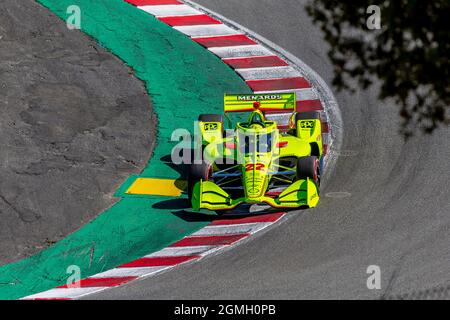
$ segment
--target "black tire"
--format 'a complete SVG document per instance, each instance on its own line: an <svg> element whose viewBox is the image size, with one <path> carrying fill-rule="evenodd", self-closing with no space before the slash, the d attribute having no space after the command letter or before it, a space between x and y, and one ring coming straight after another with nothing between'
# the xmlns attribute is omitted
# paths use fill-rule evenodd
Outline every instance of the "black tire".
<svg viewBox="0 0 450 320"><path fill-rule="evenodd" d="M314 181L319 187L320 183L320 164L318 158L314 156L309 156L307 157L302 157L297 159L297 179L299 180L308 178Z"/></svg>
<svg viewBox="0 0 450 320"><path fill-rule="evenodd" d="M205 162L201 164L191 164L189 169L188 182L188 194L189 202L190 200L191 202L193 189L196 183L201 180L205 180L203 181L209 180L211 172L211 164L205 163Z"/></svg>
<svg viewBox="0 0 450 320"><path fill-rule="evenodd" d="M295 116L295 122L297 125L297 121L301 120L316 119L321 120L321 115L319 111L307 111L305 112L297 112Z"/></svg>
<svg viewBox="0 0 450 320"><path fill-rule="evenodd" d="M203 122L219 122L221 123L222 131L222 137L224 134L225 130L224 123L224 119L223 115L217 114L202 114L198 117L198 121Z"/></svg>
<svg viewBox="0 0 450 320"><path fill-rule="evenodd" d="M317 156L315 157L320 158L320 152L319 147L317 143L310 143L311 149L311 154L309 155L313 156Z"/></svg>

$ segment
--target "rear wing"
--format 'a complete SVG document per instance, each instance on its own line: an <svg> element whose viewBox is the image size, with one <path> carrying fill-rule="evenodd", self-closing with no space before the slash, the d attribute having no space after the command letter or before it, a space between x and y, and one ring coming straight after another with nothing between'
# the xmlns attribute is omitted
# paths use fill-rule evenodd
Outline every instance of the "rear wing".
<svg viewBox="0 0 450 320"><path fill-rule="evenodd" d="M296 96L295 92L290 93L281 93L259 94L225 94L224 99L224 113L241 112L250 112L256 109L270 113L291 113L295 111L296 105Z"/></svg>

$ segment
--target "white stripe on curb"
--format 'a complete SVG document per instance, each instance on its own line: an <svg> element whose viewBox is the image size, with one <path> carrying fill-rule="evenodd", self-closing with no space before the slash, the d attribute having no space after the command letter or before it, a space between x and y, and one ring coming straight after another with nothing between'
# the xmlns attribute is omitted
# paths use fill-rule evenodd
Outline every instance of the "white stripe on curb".
<svg viewBox="0 0 450 320"><path fill-rule="evenodd" d="M26 298L31 300L36 299L55 299L62 298L71 299L75 299L79 298L88 294L92 294L101 291L105 289L105 287L82 287L78 288L57 288L53 289L34 295L28 297Z"/></svg>
<svg viewBox="0 0 450 320"><path fill-rule="evenodd" d="M199 15L203 13L195 9L190 6L184 4L182 5L153 5L139 6L138 8L143 10L157 17L179 16L194 15Z"/></svg>
<svg viewBox="0 0 450 320"><path fill-rule="evenodd" d="M301 73L291 67L282 66L280 67L273 67L255 68L237 69L234 70L239 74L246 80L254 80L273 79L286 78L301 77L302 75Z"/></svg>
<svg viewBox="0 0 450 320"><path fill-rule="evenodd" d="M243 34L229 27L222 24L215 25L206 25L184 26L177 26L173 28L191 37L196 37L217 36L232 35Z"/></svg>
<svg viewBox="0 0 450 320"><path fill-rule="evenodd" d="M220 247L218 246L188 246L184 247L171 247L165 248L160 251L151 254L144 257L157 257L178 256L204 255L211 253L213 251L220 249Z"/></svg>
<svg viewBox="0 0 450 320"><path fill-rule="evenodd" d="M302 88L304 89L286 90L265 91L259 91L254 93L262 93L260 94L267 93L280 93L287 92L287 93L291 92L295 92L297 101L314 100L319 99L319 98L318 94L314 88Z"/></svg>
<svg viewBox="0 0 450 320"><path fill-rule="evenodd" d="M158 266L156 267L144 267L122 268L115 268L95 275L91 277L100 278L106 278L129 277L141 277L153 275L172 267L170 266Z"/></svg>
<svg viewBox="0 0 450 320"><path fill-rule="evenodd" d="M260 45L245 45L241 46L219 47L207 48L209 50L221 58L236 58L240 57L263 56L271 56L274 54L264 47Z"/></svg>
<svg viewBox="0 0 450 320"><path fill-rule="evenodd" d="M251 234L261 230L270 225L270 223L255 223L251 224L238 224L234 225L216 226L208 226L192 234L192 236L208 236L219 235L236 234L240 234L247 233Z"/></svg>

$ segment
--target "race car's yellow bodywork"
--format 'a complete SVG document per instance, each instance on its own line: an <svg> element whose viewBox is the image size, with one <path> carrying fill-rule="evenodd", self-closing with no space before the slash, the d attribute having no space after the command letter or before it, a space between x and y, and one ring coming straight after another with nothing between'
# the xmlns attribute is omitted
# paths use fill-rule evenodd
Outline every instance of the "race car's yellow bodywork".
<svg viewBox="0 0 450 320"><path fill-rule="evenodd" d="M251 113L248 122L238 122L232 135L224 137L223 128L224 124L220 122L198 122L202 138L204 161L204 171L208 173L192 183L191 198L192 206L194 210L206 209L211 210L230 210L244 203L251 204L264 203L276 208L315 207L319 200L318 169L307 177L298 172L303 168L296 168L304 162L297 160L304 158L316 158L316 163L322 156L322 135L320 118L300 119L292 112L292 127L285 134L279 130L275 121L267 121L264 114L267 109L261 106L261 101L257 99L252 102L256 106ZM293 111L289 103L271 102L271 108L275 107ZM248 110L248 99L240 110L237 103L233 105L234 111ZM283 188L278 187L276 195L269 191L282 184ZM295 101L295 95L289 99Z"/></svg>

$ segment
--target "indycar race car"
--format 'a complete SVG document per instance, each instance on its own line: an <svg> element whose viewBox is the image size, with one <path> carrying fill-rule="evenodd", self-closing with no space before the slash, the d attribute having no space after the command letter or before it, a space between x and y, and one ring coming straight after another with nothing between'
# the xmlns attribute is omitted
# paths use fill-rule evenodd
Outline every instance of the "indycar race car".
<svg viewBox="0 0 450 320"><path fill-rule="evenodd" d="M188 194L194 210L206 209L214 211L231 210L242 204L263 204L278 208L315 207L319 200L319 189L323 151L320 112L295 112L296 93L266 94L225 95L224 104L224 115L214 114L203 114L198 117L198 129L201 134L201 147L202 159L190 165L188 181ZM231 130L225 130L225 117L230 127L233 122L231 118L235 113L250 113L246 121L238 121Z"/></svg>

